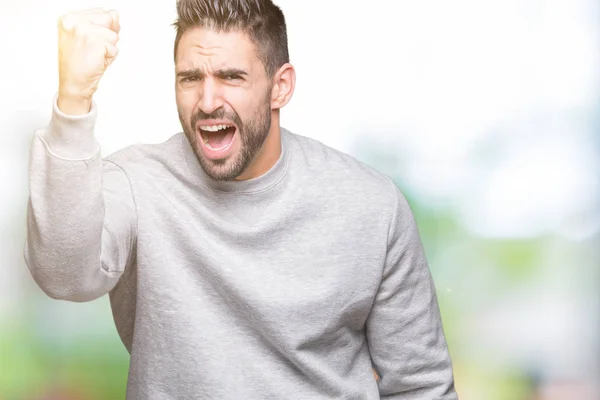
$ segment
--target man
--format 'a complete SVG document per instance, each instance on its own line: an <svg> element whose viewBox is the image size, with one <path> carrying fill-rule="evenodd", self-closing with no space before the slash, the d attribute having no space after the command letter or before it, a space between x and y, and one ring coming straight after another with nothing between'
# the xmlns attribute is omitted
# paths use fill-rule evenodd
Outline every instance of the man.
<svg viewBox="0 0 600 400"><path fill-rule="evenodd" d="M289 63L284 15L270 0L180 0L177 5L175 53L175 85L177 105L183 132L158 145L134 145L102 159L93 133L98 109L92 99L102 75L117 55L119 24L117 12L97 9L67 14L59 20L59 87L49 125L37 132L32 143L26 260L35 281L51 298L82 302L108 294L118 332L131 357L127 392L130 399L456 399L451 364L442 328L435 291L413 216L404 196L390 178L340 152L280 127L280 109L289 102L295 87L295 70Z"/></svg>

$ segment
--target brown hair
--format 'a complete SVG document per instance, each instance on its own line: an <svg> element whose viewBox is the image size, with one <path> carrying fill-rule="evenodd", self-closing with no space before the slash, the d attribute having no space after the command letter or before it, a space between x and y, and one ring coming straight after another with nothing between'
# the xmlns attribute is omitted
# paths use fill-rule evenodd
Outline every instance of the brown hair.
<svg viewBox="0 0 600 400"><path fill-rule="evenodd" d="M273 76L277 69L289 61L286 24L284 16L280 8L270 0L177 0L177 20L172 24L176 29L176 36L174 50L174 58L176 59L178 45L182 35L187 29L195 27L202 27L214 30L227 32L233 30L239 30L245 33L256 46L258 58L262 61L268 76Z"/></svg>

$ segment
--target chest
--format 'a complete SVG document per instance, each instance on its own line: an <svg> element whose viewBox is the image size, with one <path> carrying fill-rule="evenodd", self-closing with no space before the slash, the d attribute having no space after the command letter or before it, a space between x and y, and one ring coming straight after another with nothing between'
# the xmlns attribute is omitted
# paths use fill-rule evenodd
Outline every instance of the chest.
<svg viewBox="0 0 600 400"><path fill-rule="evenodd" d="M317 212L301 207L291 210L275 209L265 211L256 223L248 224L223 217L224 209L212 210L207 207L179 209L175 206L169 212L140 216L140 223L145 224L138 239L138 288L145 293L153 315L163 314L166 320L177 317L192 321L196 325L209 324L222 327L257 326L286 334L314 329L314 336L343 329L362 330L380 282L386 247L385 237L381 237L379 227L369 225L363 216L323 207Z"/></svg>

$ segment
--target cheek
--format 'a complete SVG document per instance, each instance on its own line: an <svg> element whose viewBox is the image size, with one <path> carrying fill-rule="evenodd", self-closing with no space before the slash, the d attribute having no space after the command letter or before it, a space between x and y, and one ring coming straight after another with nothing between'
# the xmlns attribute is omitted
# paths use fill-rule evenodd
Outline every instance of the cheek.
<svg viewBox="0 0 600 400"><path fill-rule="evenodd" d="M229 108L233 110L238 115L243 122L255 114L257 108L263 105L257 99L255 94L246 90L231 88L231 90L227 90L224 94L224 99Z"/></svg>
<svg viewBox="0 0 600 400"><path fill-rule="evenodd" d="M178 111L181 117L187 121L191 115L197 103L197 100L193 94L188 92L184 92L178 91L176 94L176 102Z"/></svg>

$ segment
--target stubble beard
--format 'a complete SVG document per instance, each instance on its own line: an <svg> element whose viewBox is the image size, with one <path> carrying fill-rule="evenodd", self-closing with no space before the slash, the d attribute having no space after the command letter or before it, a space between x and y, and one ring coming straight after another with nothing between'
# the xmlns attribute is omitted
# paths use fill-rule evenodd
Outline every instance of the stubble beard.
<svg viewBox="0 0 600 400"><path fill-rule="evenodd" d="M178 109L179 118L183 129L201 167L210 178L217 181L232 181L245 172L249 166L254 160L260 151L269 133L271 125L270 89L266 98L257 108L252 118L244 123L235 112L225 112L222 108L210 114L199 111L193 115L188 124L183 120L181 111ZM195 128L198 121L208 119L223 119L231 121L237 126L239 138L241 143L238 152L224 159L216 160L206 160L201 147L204 145L198 141L203 139L200 134Z"/></svg>

